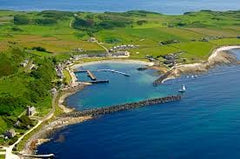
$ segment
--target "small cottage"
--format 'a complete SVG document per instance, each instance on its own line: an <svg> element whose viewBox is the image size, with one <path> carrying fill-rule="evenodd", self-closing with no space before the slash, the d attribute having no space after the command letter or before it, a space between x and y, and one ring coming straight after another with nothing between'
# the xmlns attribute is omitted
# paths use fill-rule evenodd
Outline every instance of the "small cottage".
<svg viewBox="0 0 240 159"><path fill-rule="evenodd" d="M12 138L16 136L16 133L14 129L12 129L8 130L5 134L5 137L10 138Z"/></svg>
<svg viewBox="0 0 240 159"><path fill-rule="evenodd" d="M35 107L31 106L33 107L28 106L27 109L27 113L26 114L27 116L31 116L35 114L36 112L36 111Z"/></svg>
<svg viewBox="0 0 240 159"><path fill-rule="evenodd" d="M97 42L97 39L94 37L90 37L88 40L88 42Z"/></svg>
<svg viewBox="0 0 240 159"><path fill-rule="evenodd" d="M23 67L26 67L29 62L29 60L28 59L24 60L20 65Z"/></svg>
<svg viewBox="0 0 240 159"><path fill-rule="evenodd" d="M54 95L57 93L57 89L55 88L53 88L50 90L53 96Z"/></svg>

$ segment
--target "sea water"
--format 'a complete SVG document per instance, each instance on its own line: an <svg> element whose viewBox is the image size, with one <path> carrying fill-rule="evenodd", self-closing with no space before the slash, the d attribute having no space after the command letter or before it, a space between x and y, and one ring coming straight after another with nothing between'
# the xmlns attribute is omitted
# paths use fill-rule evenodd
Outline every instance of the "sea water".
<svg viewBox="0 0 240 159"><path fill-rule="evenodd" d="M176 93L183 83L187 86L187 90L181 101L147 107L101 116L93 120L70 126L53 135L53 140L38 147L38 154L47 153L54 153L57 159L77 159L81 158L88 159L158 159L207 159L211 158L232 159L240 158L240 71L240 66L220 66L194 78L186 76L170 81L156 88L151 84L157 77L154 70L140 71L135 70L139 66L127 64L98 64L85 67L94 70L103 67L107 67L121 70L132 74L129 78L114 74L95 74L98 77L111 79L109 85L105 84L91 86L76 94L68 98L68 104L74 106L78 109L85 109L84 105L88 108L96 106L112 104L125 101L139 100L148 97L161 96L169 94ZM240 50L234 50L234 53L240 54ZM129 85L136 85L135 90ZM66 139L59 142L59 137ZM116 92L118 99L114 96ZM102 90L102 97L99 99ZM85 104L81 105L82 101Z"/></svg>
<svg viewBox="0 0 240 159"><path fill-rule="evenodd" d="M165 85L158 87L153 87L153 82L159 75L156 70L152 70L138 71L137 69L145 66L138 64L123 63L119 62L119 63L113 62L115 63L106 63L90 65L81 67L82 70L89 70L96 76L97 80L109 80L109 83L101 84L97 84L87 87L83 90L67 98L66 101L67 105L75 108L80 110L98 107L108 106L125 103L138 101L142 100L170 95L175 94L178 88L174 87L169 87ZM86 72L82 73L76 73L77 78L81 81L87 82L92 80L88 77ZM121 74L109 72L104 72L100 69L111 69L125 73L131 76L129 77L125 76Z"/></svg>
<svg viewBox="0 0 240 159"><path fill-rule="evenodd" d="M240 6L239 0L180 0L120 0L122 1L116 0L0 0L0 9L23 10L56 10L79 11L85 11L102 12L109 11L118 12L132 10L145 10L158 12L166 14L182 14L189 11L196 11L205 9L214 10L239 10Z"/></svg>

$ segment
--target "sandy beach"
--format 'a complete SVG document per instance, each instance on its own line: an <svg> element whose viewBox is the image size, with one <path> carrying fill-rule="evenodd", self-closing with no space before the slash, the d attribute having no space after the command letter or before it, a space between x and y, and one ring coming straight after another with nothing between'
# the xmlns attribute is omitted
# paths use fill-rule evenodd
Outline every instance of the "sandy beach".
<svg viewBox="0 0 240 159"><path fill-rule="evenodd" d="M155 64L152 62L142 61L138 60L134 60L118 59L111 59L113 60L108 60L96 61L83 63L77 64L73 64L75 65L71 66L72 69L76 69L82 66L86 66L95 64L108 63L121 63L138 64L149 66L153 66Z"/></svg>

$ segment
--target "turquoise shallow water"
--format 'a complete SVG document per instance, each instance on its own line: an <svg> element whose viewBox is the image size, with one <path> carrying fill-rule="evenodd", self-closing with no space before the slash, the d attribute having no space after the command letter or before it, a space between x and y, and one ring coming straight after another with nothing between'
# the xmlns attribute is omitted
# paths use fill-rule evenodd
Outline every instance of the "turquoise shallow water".
<svg viewBox="0 0 240 159"><path fill-rule="evenodd" d="M239 0L227 0L229 1L223 0L120 0L122 1L116 0L0 0L0 9L24 10L57 10L80 11L92 11L96 12L115 11L115 12L133 10L143 10L154 11L163 13L168 14L181 14L185 12L191 11L195 11L204 9L217 10L240 10L240 5Z"/></svg>
<svg viewBox="0 0 240 159"><path fill-rule="evenodd" d="M165 96L171 94L175 94L178 88L173 87L169 87L165 85L158 87L153 87L152 83L158 76L157 72L154 70L139 71L136 69L143 65L135 64L113 63L104 63L100 64L84 66L82 69L88 69L92 71L97 78L97 80L107 80L111 81L107 84L102 84L94 85L87 87L82 91L71 96L66 100L67 104L80 110L96 107L109 106L122 103L137 101L156 97ZM124 72L130 74L130 77L122 76L124 75L108 72L97 72L98 69L112 69ZM76 75L80 81L90 81L90 80L86 73L77 73Z"/></svg>
<svg viewBox="0 0 240 159"><path fill-rule="evenodd" d="M102 75L102 78L111 78L110 85L97 85L86 89L81 92L88 97L87 99L80 93L70 97L68 103L73 105L79 109L83 109L102 105L102 103L107 104L129 100L131 101L142 98L168 94L175 93L183 83L187 86L187 91L182 101L121 112L99 117L99 118L79 124L67 127L54 135L52 141L44 144L39 147L39 153L56 153L56 158L63 159L76 159L80 158L89 159L93 159L97 158L104 159L154 159L158 158L171 159L207 159L211 158L232 159L240 158L240 80L240 66L220 66L204 74L200 75L195 79L183 77L170 81L163 85L156 88L151 85L151 80L155 79L154 71L139 72L134 69L137 66L131 65L118 65L114 66L109 64L108 66L128 71L132 74L136 74L135 79L132 77L125 79L127 77L120 77L122 80L113 81L119 75ZM130 98L115 98L115 92L130 94ZM133 82L140 83L134 90L128 90L134 86L125 87ZM92 70L101 67L106 67L106 64L89 66ZM108 87L114 88L111 93L103 91ZM57 140L61 134L66 139L61 142ZM81 106L80 101L85 102L86 106ZM148 77L148 80L142 80L141 77ZM239 55L240 51L233 51ZM97 93L98 98L94 97Z"/></svg>

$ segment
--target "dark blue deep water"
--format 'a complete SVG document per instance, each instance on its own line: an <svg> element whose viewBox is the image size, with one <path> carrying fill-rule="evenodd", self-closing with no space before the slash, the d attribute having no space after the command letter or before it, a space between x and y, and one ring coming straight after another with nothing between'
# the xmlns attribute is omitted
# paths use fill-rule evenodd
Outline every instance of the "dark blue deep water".
<svg viewBox="0 0 240 159"><path fill-rule="evenodd" d="M57 159L144 159L235 159L240 158L240 66L220 66L194 79L185 76L175 80L169 81L165 84L156 88L151 85L156 76L153 70L139 72L135 70L136 65L112 64L100 64L84 67L94 70L102 67L117 68L133 75L128 78L113 74L107 74L101 75L101 78L107 78L111 80L109 85L101 85L91 86L76 94L67 99L69 104L79 109L83 109L108 104L142 99L148 97L153 97L159 95L165 95L175 93L183 83L187 86L187 91L182 101L149 107L141 108L99 117L96 119L68 127L55 134L52 141L44 144L39 147L39 153L55 153ZM64 141L58 142L59 135ZM84 80L84 75L79 75L80 79ZM240 54L240 51L236 50L234 52Z"/></svg>
<svg viewBox="0 0 240 159"><path fill-rule="evenodd" d="M0 0L0 9L23 10L57 10L80 11L92 11L96 12L115 11L115 12L133 10L143 10L154 11L163 13L168 14L181 14L185 12L191 11L195 11L204 9L217 10L240 10L240 5L239 0Z"/></svg>

